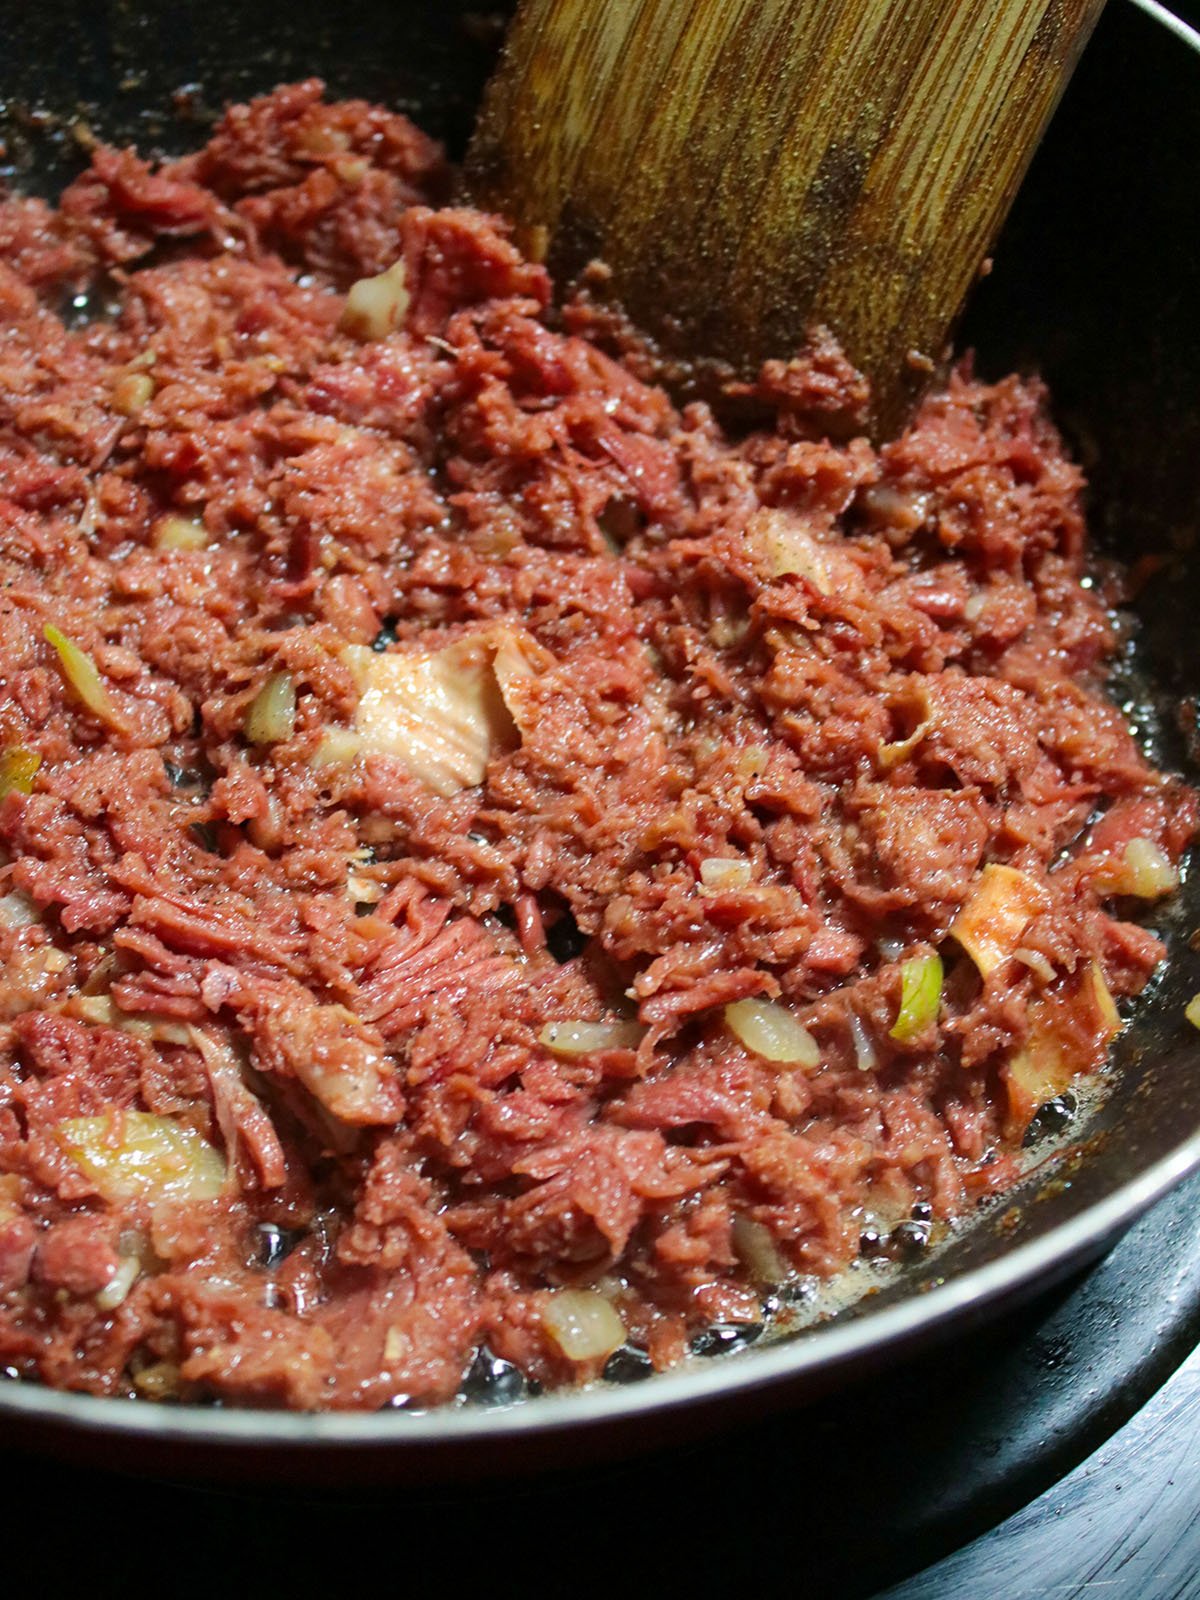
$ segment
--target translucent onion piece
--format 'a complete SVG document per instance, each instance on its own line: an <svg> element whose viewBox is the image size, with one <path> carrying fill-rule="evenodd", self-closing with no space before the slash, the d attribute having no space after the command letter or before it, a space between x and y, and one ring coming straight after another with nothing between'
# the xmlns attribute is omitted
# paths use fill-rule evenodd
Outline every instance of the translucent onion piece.
<svg viewBox="0 0 1200 1600"><path fill-rule="evenodd" d="M739 751L734 765L740 780L747 784L761 777L767 769L769 762L769 753L766 748L760 745L749 745Z"/></svg>
<svg viewBox="0 0 1200 1600"><path fill-rule="evenodd" d="M990 864L984 868L977 886L949 930L971 957L981 974L986 977L993 969L1012 956L1022 943L1021 937L1030 919L1049 904L1049 897L1043 887L1025 873L1009 866Z"/></svg>
<svg viewBox="0 0 1200 1600"><path fill-rule="evenodd" d="M114 382L111 391L111 402L115 410L128 417L135 417L152 398L155 392L155 381L144 372L129 371L122 374Z"/></svg>
<svg viewBox="0 0 1200 1600"><path fill-rule="evenodd" d="M1090 965L1087 981L1090 985L1092 1003L1099 1021L1105 1044L1121 1031L1123 1024L1118 1009L1098 963L1093 960Z"/></svg>
<svg viewBox="0 0 1200 1600"><path fill-rule="evenodd" d="M815 1068L820 1063L820 1050L812 1035L787 1008L776 1002L757 999L745 999L728 1004L724 1009L724 1019L731 1032L751 1052L769 1061L807 1069Z"/></svg>
<svg viewBox="0 0 1200 1600"><path fill-rule="evenodd" d="M172 1019L148 1014L122 1013L118 1011L115 1020L115 1025L125 1032L153 1043L167 1043L175 1045L187 1045L191 1043L191 1034L188 1026Z"/></svg>
<svg viewBox="0 0 1200 1600"><path fill-rule="evenodd" d="M738 1214L733 1220L731 1232L734 1251L754 1282L763 1286L772 1286L784 1282L789 1275L789 1267L779 1250L768 1228L761 1222Z"/></svg>
<svg viewBox="0 0 1200 1600"><path fill-rule="evenodd" d="M1038 951L1024 947L1019 947L1012 952L1013 958L1028 967L1039 977L1043 984L1050 984L1054 978L1054 967L1046 956Z"/></svg>
<svg viewBox="0 0 1200 1600"><path fill-rule="evenodd" d="M404 262L398 261L381 274L361 279L354 283L348 292L339 325L343 331L362 341L383 339L402 323L411 300L406 287Z"/></svg>
<svg viewBox="0 0 1200 1600"><path fill-rule="evenodd" d="M356 873L350 873L347 878L346 891L350 899L359 905L377 904L385 895L385 886L374 880L366 878Z"/></svg>
<svg viewBox="0 0 1200 1600"><path fill-rule="evenodd" d="M41 915L35 902L21 891L15 891L0 897L0 928L10 930L34 925L41 921Z"/></svg>
<svg viewBox="0 0 1200 1600"><path fill-rule="evenodd" d="M548 1299L542 1312L543 1327L560 1350L571 1361L580 1362L604 1359L626 1342L626 1328L612 1303L596 1291L567 1289L554 1292Z"/></svg>
<svg viewBox="0 0 1200 1600"><path fill-rule="evenodd" d="M116 1203L138 1198L154 1201L196 1201L216 1198L225 1186L226 1170L222 1156L189 1126L170 1118L134 1111L68 1119L58 1125L54 1133L58 1143L88 1177L105 1200Z"/></svg>
<svg viewBox="0 0 1200 1600"><path fill-rule="evenodd" d="M864 1023L852 1010L848 1014L848 1022L855 1053L856 1065L860 1071L874 1071L878 1065L878 1055Z"/></svg>
<svg viewBox="0 0 1200 1600"><path fill-rule="evenodd" d="M96 1305L102 1310L107 1311L114 1310L122 1304L141 1273L142 1265L139 1257L135 1254L123 1254L119 1259L119 1263L109 1281L94 1297Z"/></svg>
<svg viewBox="0 0 1200 1600"><path fill-rule="evenodd" d="M70 1008L73 1014L81 1020L103 1026L116 1026L118 1011L110 995L79 995L73 1001Z"/></svg>
<svg viewBox="0 0 1200 1600"><path fill-rule="evenodd" d="M1179 873L1160 846L1148 839L1139 837L1128 841L1121 859L1106 862L1093 878L1094 887L1103 894L1119 894L1148 899L1154 899L1173 892L1179 885Z"/></svg>
<svg viewBox="0 0 1200 1600"><path fill-rule="evenodd" d="M248 741L256 745L265 745L285 741L293 735L296 707L296 695L293 679L288 672L275 672L268 677L247 710L243 725L244 734Z"/></svg>
<svg viewBox="0 0 1200 1600"><path fill-rule="evenodd" d="M67 685L87 710L108 726L118 731L127 731L128 724L115 705L92 658L73 641L52 624L46 624L43 630L44 637L57 654L60 673Z"/></svg>
<svg viewBox="0 0 1200 1600"><path fill-rule="evenodd" d="M444 798L482 782L492 756L517 748L526 707L524 691L534 676L534 662L542 653L510 629L489 629L461 640L437 652L400 651L377 654L364 647L348 647L344 657L357 673L363 693L354 720L363 753L396 757L419 781Z"/></svg>
<svg viewBox="0 0 1200 1600"><path fill-rule="evenodd" d="M194 550L204 548L209 544L209 532L202 522L176 515L168 515L159 520L154 532L154 547L159 550Z"/></svg>
<svg viewBox="0 0 1200 1600"><path fill-rule="evenodd" d="M325 730L317 747L310 759L310 765L317 767L328 765L348 765L356 759L362 748L362 737L353 729L337 727L332 727Z"/></svg>
<svg viewBox="0 0 1200 1600"><path fill-rule="evenodd" d="M42 762L41 754L24 747L12 747L0 754L0 800L13 791L27 794L31 792L34 780Z"/></svg>
<svg viewBox="0 0 1200 1600"><path fill-rule="evenodd" d="M699 868L703 892L716 893L734 891L749 885L752 880L752 864L741 858L725 858L715 857L702 860Z"/></svg>
<svg viewBox="0 0 1200 1600"><path fill-rule="evenodd" d="M919 718L913 732L903 739L886 743L879 748L878 755L880 766L885 770L889 770L907 758L925 738L933 726L933 707L926 691L921 691L909 707Z"/></svg>
<svg viewBox="0 0 1200 1600"><path fill-rule="evenodd" d="M143 1368L134 1374L132 1381L139 1394L149 1400L162 1400L174 1397L178 1392L180 1384L180 1370L177 1364L169 1361L160 1361Z"/></svg>
<svg viewBox="0 0 1200 1600"><path fill-rule="evenodd" d="M1006 1132L1011 1138L1020 1135L1039 1106L1063 1092L1076 1076L1098 1067L1112 1039L1121 1031L1122 1021L1101 969L1094 961L1073 978L1067 979L1055 990L1042 992L1030 1003L1028 1035L1022 1047L1010 1058L1004 1069L1009 1111Z"/></svg>
<svg viewBox="0 0 1200 1600"><path fill-rule="evenodd" d="M890 1037L899 1042L908 1042L917 1037L936 1021L940 1004L943 980L943 963L937 953L909 958L901 964L902 989L900 1005L895 1023L889 1031Z"/></svg>
<svg viewBox="0 0 1200 1600"><path fill-rule="evenodd" d="M928 493L900 490L890 484L874 484L861 492L860 501L875 522L902 533L913 533L925 521L931 497Z"/></svg>
<svg viewBox="0 0 1200 1600"><path fill-rule="evenodd" d="M781 510L760 510L750 520L747 530L758 542L771 575L777 577L791 574L803 576L822 594L829 594L832 588L828 562L818 542L795 516Z"/></svg>
<svg viewBox="0 0 1200 1600"><path fill-rule="evenodd" d="M571 1020L546 1024L539 1033L539 1042L554 1053L563 1056L584 1055L608 1050L637 1048L645 1032L641 1025L633 1021L593 1022Z"/></svg>

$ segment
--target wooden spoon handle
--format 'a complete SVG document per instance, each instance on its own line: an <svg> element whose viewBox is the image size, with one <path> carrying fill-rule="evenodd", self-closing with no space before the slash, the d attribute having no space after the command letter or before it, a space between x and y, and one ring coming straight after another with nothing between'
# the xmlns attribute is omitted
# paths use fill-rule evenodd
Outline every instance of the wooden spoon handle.
<svg viewBox="0 0 1200 1600"><path fill-rule="evenodd" d="M598 254L612 267L614 292L636 321L680 355L719 358L745 375L767 356L788 356L814 322L828 325L875 388L873 428L884 433L904 419L943 348L1104 0L523 0L485 102L467 167L474 198L515 218L527 245L545 246L556 269L570 273Z"/></svg>

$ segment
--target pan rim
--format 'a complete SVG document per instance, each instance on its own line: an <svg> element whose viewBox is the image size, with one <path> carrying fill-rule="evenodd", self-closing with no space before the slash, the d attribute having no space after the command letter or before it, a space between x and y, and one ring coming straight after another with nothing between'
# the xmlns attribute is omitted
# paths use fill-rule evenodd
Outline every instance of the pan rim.
<svg viewBox="0 0 1200 1600"><path fill-rule="evenodd" d="M1101 1248L1200 1166L1200 1128L1147 1170L1069 1220L995 1260L865 1317L822 1325L807 1334L697 1367L691 1365L662 1373L644 1385L620 1388L600 1383L495 1408L442 1406L425 1411L299 1413L164 1406L141 1400L48 1389L19 1379L0 1382L0 1414L162 1444L325 1449L331 1446L400 1448L508 1441L612 1424L730 1399L821 1372L830 1373L868 1353L881 1357L898 1352L917 1335L932 1333L979 1312L1015 1289L1040 1285Z"/></svg>
<svg viewBox="0 0 1200 1600"><path fill-rule="evenodd" d="M28 1381L0 1379L0 1417L125 1440L234 1449L262 1449L279 1446L306 1453L336 1447L385 1450L496 1444L596 1428L729 1401L764 1389L838 1371L866 1354L886 1360L917 1338L970 1318L1010 1293L1047 1283L1112 1240L1164 1195L1200 1167L1200 1126L1145 1170L1075 1216L995 1259L859 1319L830 1321L796 1336L701 1365L696 1362L655 1376L650 1383L623 1387L598 1384L494 1408L442 1406L425 1411L299 1413L160 1405L141 1400L50 1389ZM1126 1L1200 56L1200 34L1156 0Z"/></svg>

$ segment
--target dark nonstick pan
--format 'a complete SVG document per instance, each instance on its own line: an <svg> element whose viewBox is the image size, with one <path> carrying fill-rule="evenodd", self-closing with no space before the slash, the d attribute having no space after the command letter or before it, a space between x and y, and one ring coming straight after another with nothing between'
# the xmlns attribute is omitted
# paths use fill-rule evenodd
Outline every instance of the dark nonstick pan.
<svg viewBox="0 0 1200 1600"><path fill-rule="evenodd" d="M1189 938L1200 925L1200 873L1194 873L1158 923L1171 957L1119 1041L1110 1094L1074 1147L1033 1173L1023 1187L931 1259L818 1330L691 1366L638 1385L545 1397L505 1409L451 1408L420 1414L282 1415L104 1400L0 1381L0 1423L6 1437L138 1470L329 1480L476 1476L623 1451L709 1428L720 1416L803 1399L900 1358L904 1350L966 1327L1099 1255L1135 1217L1200 1162L1200 1038L1183 1018L1184 1003L1200 989L1200 959ZM1200 686L1200 565L1194 547L1200 511L1200 257L1195 175L1200 146L1200 40L1148 0L1112 0L1031 173L961 334L986 375L1034 367L1049 379L1060 420L1092 478L1092 522L1100 547L1155 570L1139 596L1140 639L1113 688L1164 763L1195 772L1200 760L1192 713ZM50 194L80 165L79 118L100 136L173 153L196 143L220 104L316 72L335 90L396 104L461 151L504 19L454 0L435 8L409 1L183 0L160 8L148 0L1 0L0 134L12 183Z"/></svg>

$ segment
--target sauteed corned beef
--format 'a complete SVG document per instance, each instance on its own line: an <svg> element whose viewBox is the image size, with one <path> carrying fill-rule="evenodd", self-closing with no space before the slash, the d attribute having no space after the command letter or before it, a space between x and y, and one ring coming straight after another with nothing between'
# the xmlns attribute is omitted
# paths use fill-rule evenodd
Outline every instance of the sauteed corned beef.
<svg viewBox="0 0 1200 1600"><path fill-rule="evenodd" d="M654 356L604 303L600 269L563 302L498 219L454 206L442 153L404 118L302 83L228 112L203 151L160 168L102 145L56 209L14 196L0 208L0 1367L48 1384L109 1394L308 1408L435 1403L502 1375L516 1390L638 1374L738 1340L867 1251L897 1256L1014 1182L1031 1120L1102 1068L1121 1017L1164 953L1138 913L1173 890L1196 816L1193 794L1149 764L1103 687L1123 578L1088 558L1080 480L1031 381L977 382L964 364L899 439L876 451L859 433L865 386L825 334L735 397L771 422L734 433L699 402L678 410L657 382Z"/></svg>

